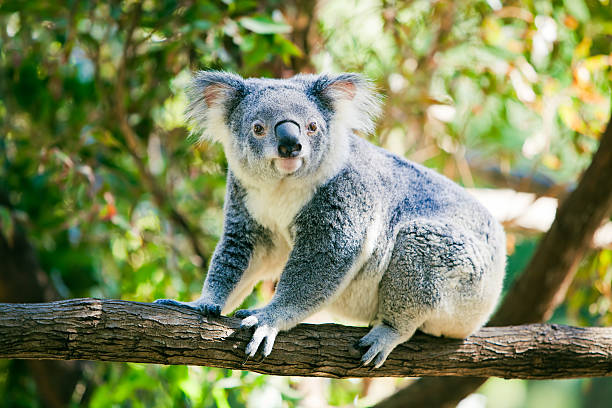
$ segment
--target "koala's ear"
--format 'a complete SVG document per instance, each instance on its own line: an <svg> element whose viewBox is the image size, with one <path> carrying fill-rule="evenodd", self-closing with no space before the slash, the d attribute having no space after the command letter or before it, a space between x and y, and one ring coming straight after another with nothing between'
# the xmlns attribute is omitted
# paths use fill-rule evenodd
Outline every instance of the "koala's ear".
<svg viewBox="0 0 612 408"><path fill-rule="evenodd" d="M222 141L230 136L226 118L228 109L244 96L245 88L244 80L236 74L218 71L199 71L194 76L187 90L189 102L185 116L193 127L192 134L197 134L200 140Z"/></svg>
<svg viewBox="0 0 612 408"><path fill-rule="evenodd" d="M345 73L337 75L330 75L324 74L318 77L314 82L311 88L312 92L323 102L332 106L334 111L333 123L367 133L374 131L374 123L380 113L380 108L381 98L370 81L359 74L353 73Z"/></svg>

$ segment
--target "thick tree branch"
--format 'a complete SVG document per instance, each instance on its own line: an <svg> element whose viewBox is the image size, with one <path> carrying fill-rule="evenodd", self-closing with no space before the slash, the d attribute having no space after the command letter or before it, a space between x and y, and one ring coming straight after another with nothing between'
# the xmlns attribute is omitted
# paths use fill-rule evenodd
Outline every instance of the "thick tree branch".
<svg viewBox="0 0 612 408"><path fill-rule="evenodd" d="M391 354L384 366L375 370L359 366L360 352L352 347L368 329L330 324L314 325L302 324L289 332L280 334L271 355L263 361L245 360L244 349L251 333L238 330L239 320L225 317L208 319L190 310L143 303L114 300L75 299L41 304L0 304L0 358L91 360L200 365L249 370L269 374L331 377L335 378L385 376L497 376L507 378L560 378L602 376L612 376L612 328L582 328L554 325L533 325L484 329L465 340L435 338L419 333Z"/></svg>
<svg viewBox="0 0 612 408"><path fill-rule="evenodd" d="M601 138L600 145L591 162L574 191L569 194L558 210L552 226L542 239L528 266L509 291L499 309L491 320L490 325L501 325L537 322L547 320L555 309L563 300L580 262L592 242L595 231L612 213L612 119ZM430 378L421 379L378 404L377 408L385 408L409 406L414 407L452 407L475 390L487 380L483 377L458 379Z"/></svg>

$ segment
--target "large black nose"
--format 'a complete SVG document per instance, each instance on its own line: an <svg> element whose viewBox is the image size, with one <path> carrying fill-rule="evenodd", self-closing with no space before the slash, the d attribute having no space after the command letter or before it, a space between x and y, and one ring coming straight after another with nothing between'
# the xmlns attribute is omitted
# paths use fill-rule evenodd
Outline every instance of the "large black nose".
<svg viewBox="0 0 612 408"><path fill-rule="evenodd" d="M281 158L286 158L298 156L302 148L301 144L299 142L300 129L296 122L290 121L282 121L275 126L275 132L278 142L278 152Z"/></svg>

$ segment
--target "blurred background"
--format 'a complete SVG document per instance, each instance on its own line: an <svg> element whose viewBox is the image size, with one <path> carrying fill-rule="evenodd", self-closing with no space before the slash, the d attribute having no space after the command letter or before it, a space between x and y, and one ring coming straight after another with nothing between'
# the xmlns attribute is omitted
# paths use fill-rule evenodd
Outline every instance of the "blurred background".
<svg viewBox="0 0 612 408"><path fill-rule="evenodd" d="M271 0L175 1L0 1L0 302L29 302L81 297L116 298L148 302L158 298L195 299L199 294L208 262L221 231L226 162L219 144L195 144L182 117L186 102L184 88L195 69L222 69L248 76L287 77L299 72L359 71L372 79L386 98L376 134L363 136L393 152L436 169L471 190L506 226L509 257L506 288L527 263L541 235L552 222L558 202L572 189L587 165L609 118L612 75L612 7L608 0L438 1ZM116 406L141 407L308 407L372 405L413 379L371 379L339 380L277 377L214 368L89 362L2 360L0 364L0 407ZM612 379L528 381L493 379L462 403L461 407L609 407L612 400ZM608 223L598 234L553 322L575 325L610 325L612 321L612 229ZM244 302L246 307L267 301L274 286L265 282Z"/></svg>

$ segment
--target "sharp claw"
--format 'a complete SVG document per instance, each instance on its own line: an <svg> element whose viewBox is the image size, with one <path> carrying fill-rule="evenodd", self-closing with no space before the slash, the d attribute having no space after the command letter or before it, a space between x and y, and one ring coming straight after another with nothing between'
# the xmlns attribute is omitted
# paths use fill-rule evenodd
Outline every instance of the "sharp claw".
<svg viewBox="0 0 612 408"><path fill-rule="evenodd" d="M205 315L211 317L219 317L220 315L220 307L217 305L203 305L199 307L199 310Z"/></svg>
<svg viewBox="0 0 612 408"><path fill-rule="evenodd" d="M369 366L374 359L377 355L378 353L373 354L372 356L368 356L368 351L362 356L361 361L363 366Z"/></svg>
<svg viewBox="0 0 612 408"><path fill-rule="evenodd" d="M247 355L249 355L251 358L255 356L259 348L261 343L261 339L257 339L254 334L254 336L252 339L248 344L245 351Z"/></svg>
<svg viewBox="0 0 612 408"><path fill-rule="evenodd" d="M245 359L244 360L241 365L243 366L247 363L249 359L249 355L247 354Z"/></svg>

